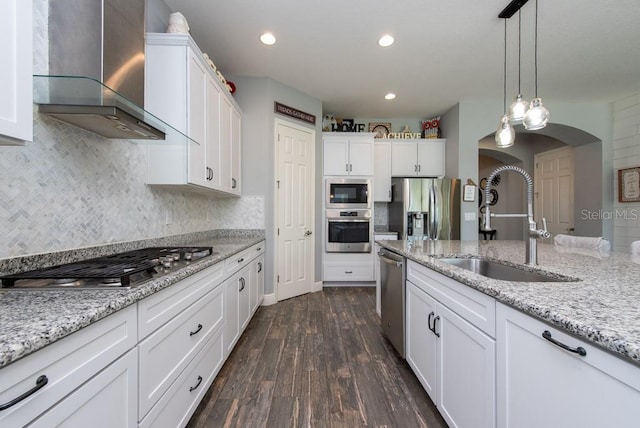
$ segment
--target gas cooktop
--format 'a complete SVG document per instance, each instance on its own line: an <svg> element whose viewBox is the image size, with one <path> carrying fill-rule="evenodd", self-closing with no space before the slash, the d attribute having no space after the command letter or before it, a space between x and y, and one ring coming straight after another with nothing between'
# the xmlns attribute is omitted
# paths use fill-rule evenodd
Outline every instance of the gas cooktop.
<svg viewBox="0 0 640 428"><path fill-rule="evenodd" d="M211 247L152 247L121 253L20 273L0 277L2 288L11 289L118 289L134 287L152 278L157 278L192 262L214 254Z"/></svg>

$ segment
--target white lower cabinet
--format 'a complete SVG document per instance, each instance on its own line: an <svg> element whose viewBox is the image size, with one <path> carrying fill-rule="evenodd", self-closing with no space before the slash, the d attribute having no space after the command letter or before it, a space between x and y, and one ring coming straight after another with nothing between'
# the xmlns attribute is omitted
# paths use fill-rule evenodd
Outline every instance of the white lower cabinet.
<svg viewBox="0 0 640 428"><path fill-rule="evenodd" d="M638 426L640 419L640 371L638 367L530 316L502 304L497 304L497 350L498 426L514 428L579 427L627 427Z"/></svg>
<svg viewBox="0 0 640 428"><path fill-rule="evenodd" d="M132 408L137 417L137 361L130 363L137 355L121 357L136 346L137 337L135 305L131 305L87 327L3 368L0 374L0 403L4 405L29 391L34 391L22 400L0 412L0 427L19 427L27 425L40 416L37 426L68 426L72 420L74 426L135 426L135 420L130 419ZM95 397L104 396L111 397L119 393L123 395L117 401L105 404L105 409L111 409L118 423L110 425L100 425L89 409L95 409L97 404ZM48 380L41 389L34 389L38 384L37 379L44 377Z"/></svg>
<svg viewBox="0 0 640 428"><path fill-rule="evenodd" d="M485 329L484 319L494 320L492 313L495 309L495 300L489 297L409 260L407 268L406 354L408 363L450 427L471 428L495 427L495 339L490 336L492 328ZM478 327L470 322L480 319Z"/></svg>
<svg viewBox="0 0 640 428"><path fill-rule="evenodd" d="M70 428L83 427L101 428L124 427L137 427L137 402L138 358L136 347L106 368L28 426L36 428L66 427Z"/></svg>
<svg viewBox="0 0 640 428"><path fill-rule="evenodd" d="M223 327L223 288L219 286L195 302L188 308L139 344L140 356L140 399L139 408L140 418L144 417L161 396L178 377L210 337Z"/></svg>
<svg viewBox="0 0 640 428"><path fill-rule="evenodd" d="M165 428L184 427L187 423L218 373L224 362L223 330L219 329L210 337L204 347L195 357L189 366L180 375L145 418L139 424L140 428Z"/></svg>
<svg viewBox="0 0 640 428"><path fill-rule="evenodd" d="M224 287L225 291L225 335L224 339L226 354L228 355L235 345L241 333L247 325L250 318L250 288L251 266L246 266L225 281Z"/></svg>

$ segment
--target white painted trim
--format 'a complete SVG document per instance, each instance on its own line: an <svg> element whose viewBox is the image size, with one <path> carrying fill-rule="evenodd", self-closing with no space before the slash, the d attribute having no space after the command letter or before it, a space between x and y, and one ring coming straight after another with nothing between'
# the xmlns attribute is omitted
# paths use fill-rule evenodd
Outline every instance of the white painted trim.
<svg viewBox="0 0 640 428"><path fill-rule="evenodd" d="M311 292L313 293L315 292L322 291L323 287L323 285L322 281L317 281L312 286L312 288Z"/></svg>
<svg viewBox="0 0 640 428"><path fill-rule="evenodd" d="M270 306L278 302L277 301L276 294L274 293L270 293L272 294L265 294L262 301L261 306Z"/></svg>
<svg viewBox="0 0 640 428"><path fill-rule="evenodd" d="M341 282L339 281L328 281L322 283L324 287L376 287L376 281L363 281L365 282L353 281L354 282L346 281Z"/></svg>

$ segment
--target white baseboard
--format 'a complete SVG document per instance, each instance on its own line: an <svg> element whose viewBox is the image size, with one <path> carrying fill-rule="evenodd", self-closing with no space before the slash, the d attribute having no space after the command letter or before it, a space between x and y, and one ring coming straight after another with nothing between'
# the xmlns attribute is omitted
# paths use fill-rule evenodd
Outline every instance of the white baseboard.
<svg viewBox="0 0 640 428"><path fill-rule="evenodd" d="M319 282L315 282L312 286L312 288L311 292L315 292L322 291L323 285L322 281L317 281Z"/></svg>
<svg viewBox="0 0 640 428"><path fill-rule="evenodd" d="M263 298L263 300L261 304L263 306L269 306L277 303L277 301L275 293L270 293L272 294L265 294Z"/></svg>
<svg viewBox="0 0 640 428"><path fill-rule="evenodd" d="M357 281L327 281L323 283L323 287L375 287L377 282L363 281L359 282Z"/></svg>

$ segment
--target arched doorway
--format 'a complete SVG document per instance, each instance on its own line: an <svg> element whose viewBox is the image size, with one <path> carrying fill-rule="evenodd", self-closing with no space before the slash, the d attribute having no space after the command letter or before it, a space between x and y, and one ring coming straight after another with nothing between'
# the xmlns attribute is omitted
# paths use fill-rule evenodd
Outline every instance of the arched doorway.
<svg viewBox="0 0 640 428"><path fill-rule="evenodd" d="M478 182L484 177L489 175L496 167L506 164L514 164L523 168L535 179L535 168L534 161L535 155L571 145L574 149L575 174L574 179L574 206L573 217L575 234L583 236L604 236L602 219L589 214L603 209L603 174L602 141L591 134L570 126L559 124L550 124L541 131L528 132L520 125L516 126L516 143L512 147L505 149L496 148L493 134L488 135L479 141L478 152ZM505 176L497 187L499 197L496 212L526 212L525 188L520 177L512 179ZM514 219L494 219L491 224L498 230L498 239L525 239L525 221L514 221Z"/></svg>

